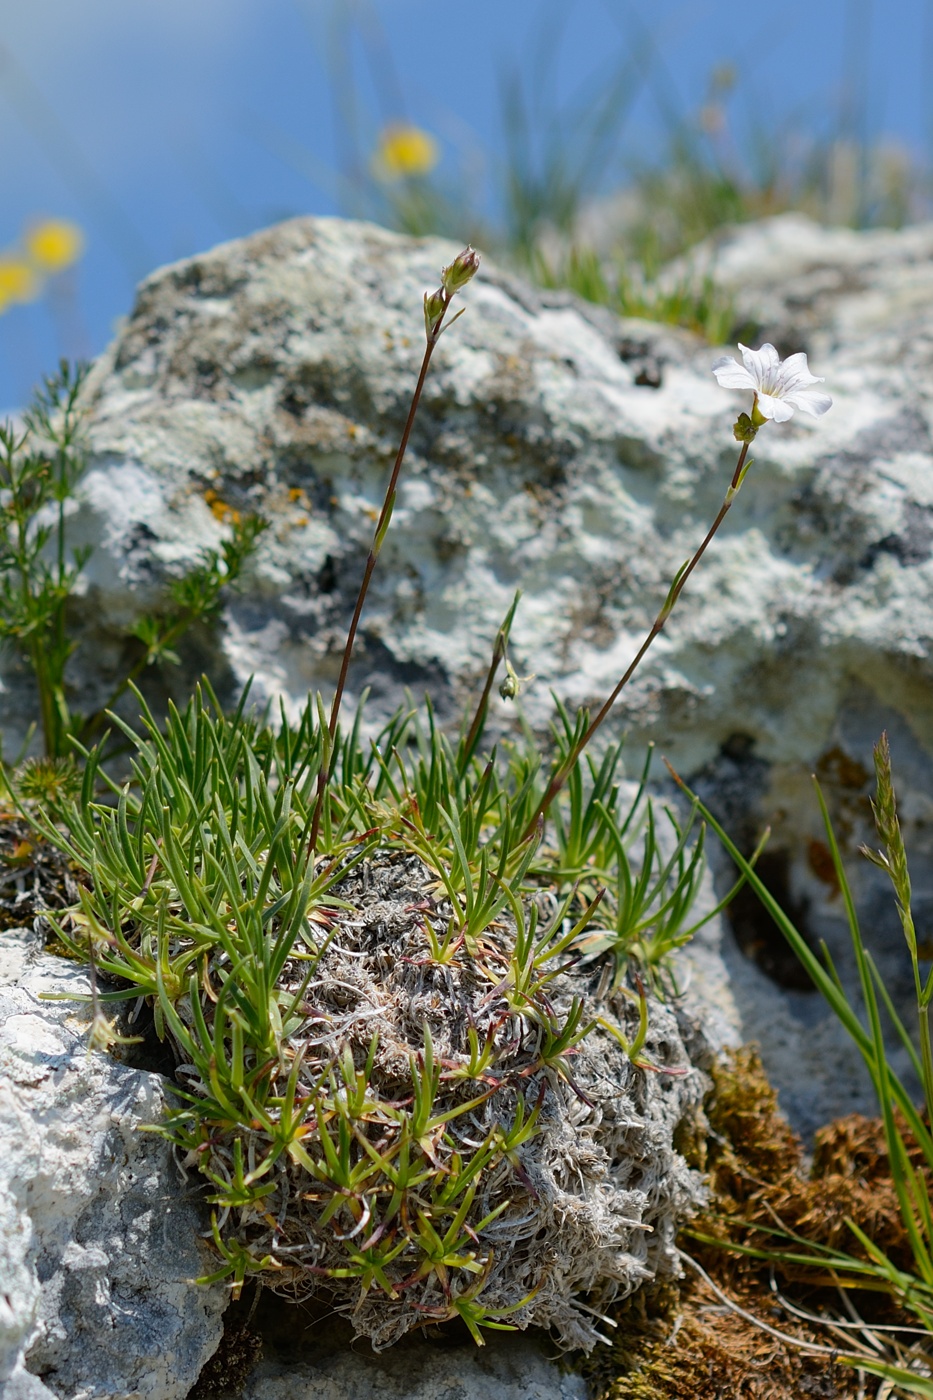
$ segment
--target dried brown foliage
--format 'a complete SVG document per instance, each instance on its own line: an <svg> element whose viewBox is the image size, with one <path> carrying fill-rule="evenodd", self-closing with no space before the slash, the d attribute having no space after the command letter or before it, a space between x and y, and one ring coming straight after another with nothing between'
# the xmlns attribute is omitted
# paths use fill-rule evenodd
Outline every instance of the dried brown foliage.
<svg viewBox="0 0 933 1400"><path fill-rule="evenodd" d="M681 1238L681 1249L706 1272L718 1292L688 1264L681 1284L639 1294L616 1312L618 1327L612 1347L591 1357L587 1367L596 1400L854 1400L861 1395L858 1373L838 1360L832 1349L846 1350L845 1333L832 1330L836 1320L850 1321L833 1280L799 1266L771 1265L728 1249L729 1243L775 1249L782 1245L769 1230L779 1226L814 1241L837 1246L858 1257L860 1246L845 1222L849 1216L898 1263L908 1268L912 1256L890 1176L882 1124L855 1114L830 1124L817 1134L813 1161L808 1171L801 1144L782 1117L754 1046L742 1048L726 1058L713 1070L714 1088L707 1103L708 1133L696 1161L706 1169L711 1190L710 1208ZM868 1325L899 1325L914 1321L897 1312L884 1294L857 1291L848 1296ZM825 1321L806 1321L794 1309L824 1317ZM879 1382L869 1379L867 1394L874 1394Z"/></svg>

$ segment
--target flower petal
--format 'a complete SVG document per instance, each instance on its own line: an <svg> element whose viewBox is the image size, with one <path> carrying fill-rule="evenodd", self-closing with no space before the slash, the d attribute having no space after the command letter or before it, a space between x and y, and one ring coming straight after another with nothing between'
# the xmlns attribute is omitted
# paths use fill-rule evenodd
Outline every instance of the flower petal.
<svg viewBox="0 0 933 1400"><path fill-rule="evenodd" d="M739 343L745 366L752 377L757 388L766 392L773 388L780 369L780 359L774 346L769 343L763 344L757 352Z"/></svg>
<svg viewBox="0 0 933 1400"><path fill-rule="evenodd" d="M780 391L783 395L816 383L824 382L822 378L811 374L807 364L807 357L805 353L800 352L789 357L781 366L779 380Z"/></svg>
<svg viewBox="0 0 933 1400"><path fill-rule="evenodd" d="M757 398L757 407L764 418L779 422L788 421L793 415L793 407L784 399L765 393L759 392Z"/></svg>
<svg viewBox="0 0 933 1400"><path fill-rule="evenodd" d="M757 386L756 382L747 369L740 365L734 358L726 356L719 359L712 365L712 371L721 387L725 388L750 389L755 390Z"/></svg>
<svg viewBox="0 0 933 1400"><path fill-rule="evenodd" d="M816 417L822 416L832 405L832 397L824 392L811 388L802 388L783 395L783 402L793 407Z"/></svg>

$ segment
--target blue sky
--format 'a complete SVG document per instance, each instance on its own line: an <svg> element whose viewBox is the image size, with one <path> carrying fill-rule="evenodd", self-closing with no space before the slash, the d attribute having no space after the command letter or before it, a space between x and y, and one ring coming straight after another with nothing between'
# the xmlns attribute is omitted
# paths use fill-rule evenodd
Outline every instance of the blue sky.
<svg viewBox="0 0 933 1400"><path fill-rule="evenodd" d="M660 150L663 104L687 114L701 105L712 68L731 61L742 75L731 113L734 130L753 124L779 141L790 120L804 134L824 132L846 111L855 112L867 136L892 138L925 158L933 119L933 0L790 0L764 8L733 0L557 0L155 0L0 0L0 248L15 244L28 220L51 215L73 218L85 229L88 249L75 275L42 301L0 315L0 407L14 408L61 353L97 354L129 307L135 282L152 268L291 214L340 211L338 104L357 94L361 144L368 145L381 123L401 116L429 128L442 139L445 179L469 168L479 198L491 208L502 150L499 93L503 72L519 72L542 93L535 56L551 42L554 76L543 102L552 110L576 94L597 90L650 28L654 58L620 141L617 178L624 178L627 160ZM335 52L347 68L335 85ZM356 36L349 48L338 40L350 27Z"/></svg>

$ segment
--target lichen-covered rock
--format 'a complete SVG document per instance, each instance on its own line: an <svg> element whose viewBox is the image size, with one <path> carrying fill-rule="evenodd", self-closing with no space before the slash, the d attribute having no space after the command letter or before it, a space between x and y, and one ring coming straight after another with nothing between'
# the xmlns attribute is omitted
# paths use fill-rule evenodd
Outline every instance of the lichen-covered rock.
<svg viewBox="0 0 933 1400"><path fill-rule="evenodd" d="M911 359L922 372L933 311L933 224L917 225L900 230L878 229L824 228L803 214L789 212L755 224L723 229L668 270L670 278L682 277L688 268L709 275L734 298L738 322L750 321L761 334L787 350L806 349L820 357L839 354L845 362L881 368L877 361L891 353L899 379L898 398L909 395L909 385L902 376Z"/></svg>
<svg viewBox="0 0 933 1400"><path fill-rule="evenodd" d="M96 630L89 684L114 656L116 630L204 545L218 542L229 510L262 509L272 520L248 591L230 605L212 661L238 683L253 675L257 694L299 704L310 688L329 685L421 353L420 297L451 247L332 220L297 220L161 271L145 282L126 328L95 369L90 396L92 457L75 534L97 545L88 573ZM483 671L492 637L516 587L525 589L514 632L516 660L540 677L525 699L533 721L547 721L552 683L573 703L602 698L625 666L678 565L697 543L721 499L735 458L729 424L741 398L720 391L708 371L715 352L683 333L617 319L568 297L537 293L487 265L466 293L467 314L438 347L389 534L367 607L351 689L374 686L373 713L401 699L403 686L430 687L444 715L455 715ZM837 401L828 417L768 427L755 442L755 464L730 519L618 710L636 745L652 736L684 773L697 773L738 732L748 737L779 795L839 746L864 764L864 736L887 718L915 737L907 761L924 779L933 773L923 735L933 732L933 691L926 654L931 615L933 526L922 298L909 290L926 277L916 230L885 235L884 286L899 272L876 342L863 326L848 339L839 332L814 364ZM886 294L871 281L846 294L875 306ZM752 226L730 246L737 264L742 237L757 248L769 226ZM822 232L831 263L838 235Z"/></svg>
<svg viewBox="0 0 933 1400"><path fill-rule="evenodd" d="M888 727L922 906L933 888L933 667L933 447L930 439L930 229L864 234L821 229L794 216L737 230L719 249L716 275L787 352L802 334L836 404L827 418L767 427L755 442L755 463L729 519L613 718L637 754L648 737L711 799L747 848L765 819L772 821L773 883L814 936L825 935L846 961L837 893L808 775L821 775L848 854L866 837L871 741ZM330 689L368 543L422 352L420 297L452 249L354 223L304 219L282 225L153 274L89 385L91 459L75 536L95 544L86 607L88 648L74 675L86 704L102 700L123 648L119 630L199 550L218 541L231 510L260 509L272 519L247 591L231 602L218 633L189 647L179 690L205 665L231 693L252 674L256 695L298 706L311 688ZM629 660L678 566L704 534L734 466L731 420L742 400L717 388L709 369L716 352L681 331L617 319L563 294L542 294L486 265L466 293L467 314L440 343L363 623L350 692L371 686L373 717L427 687L444 719L454 719L485 668L492 638L517 586L525 590L513 633L516 666L539 677L522 699L533 724L546 726L552 685L572 704L603 698ZM802 990L762 1008L758 991L741 1003L747 1035L782 1018L784 1045L819 1018ZM895 977L900 938L889 900L870 870L858 889ZM796 978L767 924L750 914L742 945L786 982ZM22 683L8 669L5 725L24 712ZM794 1061L785 1076L790 1091L806 1091Z"/></svg>
<svg viewBox="0 0 933 1400"><path fill-rule="evenodd" d="M5 1400L183 1400L219 1340L227 1291L193 1283L209 1261L198 1242L203 1221L181 1183L167 1143L138 1129L159 1120L164 1100L160 1076L137 1071L87 1047L87 1016L78 1002L41 1002L42 995L87 995L87 976L80 970L46 954L8 960L20 962L16 985L0 985L0 1390ZM0 944L22 949L22 938L0 932Z"/></svg>

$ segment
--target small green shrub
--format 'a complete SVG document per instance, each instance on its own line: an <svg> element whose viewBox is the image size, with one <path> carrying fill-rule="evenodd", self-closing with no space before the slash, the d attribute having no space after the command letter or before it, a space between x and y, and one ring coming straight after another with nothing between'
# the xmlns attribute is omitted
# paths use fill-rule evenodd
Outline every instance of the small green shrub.
<svg viewBox="0 0 933 1400"><path fill-rule="evenodd" d="M641 980L661 981L669 949L690 935L683 922L696 887L702 844L681 832L671 855L661 858L643 785L626 801L614 780L620 746L612 744L599 768L579 760L561 800L555 845L519 833L544 793L539 758L529 745L464 762L436 727L421 731L412 714L399 715L368 745L359 724L338 738L317 847L308 849L319 773L327 747L315 708L276 731L241 710L228 719L207 690L161 727L143 706L144 736L120 724L134 751L133 780L97 801L98 755L89 754L82 796L50 806L45 830L90 879L77 910L50 921L65 947L92 960L108 987L99 1002L147 999L178 1060L179 1102L160 1129L209 1184L220 1277L239 1287L249 1274L298 1293L327 1287L377 1344L388 1344L420 1319L461 1317L474 1335L528 1309L538 1288L554 1289L553 1268L506 1243L558 1200L552 1160L564 1129L553 1095L559 1080L584 1109L603 1077L618 1098L634 1075L685 1075L689 1066L664 1059L661 1008L651 1014ZM590 1285L582 1239L562 1270ZM612 950L611 977L577 956ZM95 1042L117 1037L101 1013Z"/></svg>
<svg viewBox="0 0 933 1400"><path fill-rule="evenodd" d="M194 623L212 618L220 608L224 588L236 582L266 523L254 515L236 520L219 550L208 550L193 568L172 582L165 607L139 617L131 630L138 653L102 708L85 717L72 711L66 669L76 646L68 608L91 552L88 547L69 548L67 519L86 462L81 395L85 372L62 363L58 376L47 378L36 394L19 430L10 422L0 424L0 638L12 643L26 660L35 678L40 725L46 758L65 761L73 757L73 740L87 741L100 729L105 713L150 664L178 661L172 648ZM31 788L41 790L42 767L30 769ZM60 779L60 763L47 768L50 778Z"/></svg>

